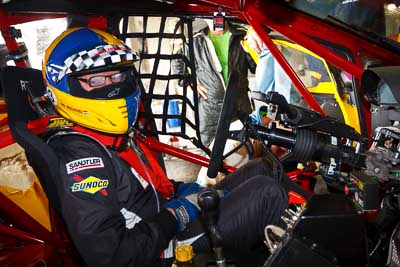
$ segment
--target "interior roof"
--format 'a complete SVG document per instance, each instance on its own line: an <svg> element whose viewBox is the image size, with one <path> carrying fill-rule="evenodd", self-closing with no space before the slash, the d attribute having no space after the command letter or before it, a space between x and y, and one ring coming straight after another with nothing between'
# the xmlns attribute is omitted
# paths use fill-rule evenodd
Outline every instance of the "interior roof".
<svg viewBox="0 0 400 267"><path fill-rule="evenodd" d="M143 0L112 0L114 1L106 0L47 0L11 0L9 3L1 4L1 8L8 10L6 11L37 13L73 13L85 15L113 15L146 14L167 14L173 12L174 8L174 5L157 1Z"/></svg>

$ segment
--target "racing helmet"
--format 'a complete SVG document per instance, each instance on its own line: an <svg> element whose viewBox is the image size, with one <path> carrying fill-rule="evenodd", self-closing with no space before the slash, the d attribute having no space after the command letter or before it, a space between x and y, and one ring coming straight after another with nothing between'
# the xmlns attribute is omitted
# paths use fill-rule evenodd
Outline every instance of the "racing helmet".
<svg viewBox="0 0 400 267"><path fill-rule="evenodd" d="M120 40L108 33L97 29L77 27L67 30L54 40L46 50L42 68L44 78L47 84L47 94L53 104L56 111L65 118L77 124L97 131L114 134L122 134L127 132L136 121L140 99L141 91L136 77L133 62L138 60L138 55ZM81 77L100 75L90 81L90 85L97 83L98 87L88 90L83 86L81 82L89 82ZM110 78L111 84L106 84L105 80Z"/></svg>

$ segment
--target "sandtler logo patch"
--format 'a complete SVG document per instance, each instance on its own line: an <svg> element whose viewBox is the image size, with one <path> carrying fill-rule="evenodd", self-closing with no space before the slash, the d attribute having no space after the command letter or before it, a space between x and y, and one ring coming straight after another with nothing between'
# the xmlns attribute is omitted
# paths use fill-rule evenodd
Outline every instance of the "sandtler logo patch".
<svg viewBox="0 0 400 267"><path fill-rule="evenodd" d="M73 161L66 164L67 173L69 174L86 169L97 168L104 167L104 165L102 159L98 157L91 157L87 158L84 158Z"/></svg>

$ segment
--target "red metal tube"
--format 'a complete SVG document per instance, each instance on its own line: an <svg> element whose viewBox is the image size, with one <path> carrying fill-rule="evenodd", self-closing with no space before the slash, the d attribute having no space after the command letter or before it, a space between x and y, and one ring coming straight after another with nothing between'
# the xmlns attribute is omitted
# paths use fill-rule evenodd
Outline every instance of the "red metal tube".
<svg viewBox="0 0 400 267"><path fill-rule="evenodd" d="M168 145L160 142L155 139L150 137L145 137L144 141L149 148L154 151L167 154L184 160L188 161L201 166L208 167L209 165L209 159L205 157L189 152L185 150ZM229 172L234 172L237 168L227 165L224 164L224 168Z"/></svg>
<svg viewBox="0 0 400 267"><path fill-rule="evenodd" d="M31 217L26 212L16 205L14 203L1 193L0 194L0 212L5 219L9 221L18 228L33 234L40 239L44 241L51 242L52 238L51 237L51 233L38 222Z"/></svg>
<svg viewBox="0 0 400 267"><path fill-rule="evenodd" d="M19 230L14 227L11 227L6 225L0 224L0 235L6 235L11 236L11 237L20 239L25 240L32 242L44 244L44 241L36 238L32 235L30 234Z"/></svg>
<svg viewBox="0 0 400 267"><path fill-rule="evenodd" d="M378 59L387 64L398 64L400 61L400 55L390 50L380 46L358 35L346 31L325 21L303 13L272 1L256 1L252 4L246 5L242 12L244 16L254 28L254 24L262 24L282 34L291 40L295 42L322 57L329 62L350 73L354 76L359 79L362 73L363 69L361 65L361 57ZM351 62L345 58L337 54L313 39L320 39L344 48L351 52L355 59L355 63Z"/></svg>
<svg viewBox="0 0 400 267"><path fill-rule="evenodd" d="M317 102L312 95L305 86L301 80L293 69L276 46L273 42L269 35L268 35L260 24L251 21L251 17L249 17L249 21L253 28L259 35L274 57L278 62L282 68L289 77L295 86L301 94L308 105L314 110L318 112L323 115L325 114Z"/></svg>
<svg viewBox="0 0 400 267"><path fill-rule="evenodd" d="M0 120L0 127L2 127L8 124L8 117L6 117Z"/></svg>
<svg viewBox="0 0 400 267"><path fill-rule="evenodd" d="M0 141L1 139L0 145L0 149L4 147L8 146L16 142L15 141L13 138L10 130L5 130L7 131L0 132Z"/></svg>
<svg viewBox="0 0 400 267"><path fill-rule="evenodd" d="M15 38L11 36L10 31L11 20L8 13L2 9L0 9L0 27L1 33L4 39L9 52L12 53L10 52L16 51L19 47L19 46ZM28 67L30 66L29 61L23 60L17 60L19 61L15 61L15 65L21 67Z"/></svg>

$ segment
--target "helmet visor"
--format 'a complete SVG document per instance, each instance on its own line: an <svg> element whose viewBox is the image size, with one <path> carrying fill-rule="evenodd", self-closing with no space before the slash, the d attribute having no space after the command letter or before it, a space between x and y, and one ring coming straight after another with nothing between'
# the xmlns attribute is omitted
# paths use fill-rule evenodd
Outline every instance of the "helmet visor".
<svg viewBox="0 0 400 267"><path fill-rule="evenodd" d="M131 68L127 69L119 69L112 71L92 73L93 74L87 74L80 76L72 75L67 78L68 85L71 95L73 96L90 99L96 99L100 100L115 99L125 98L133 94L137 90L139 90L139 86Z"/></svg>

